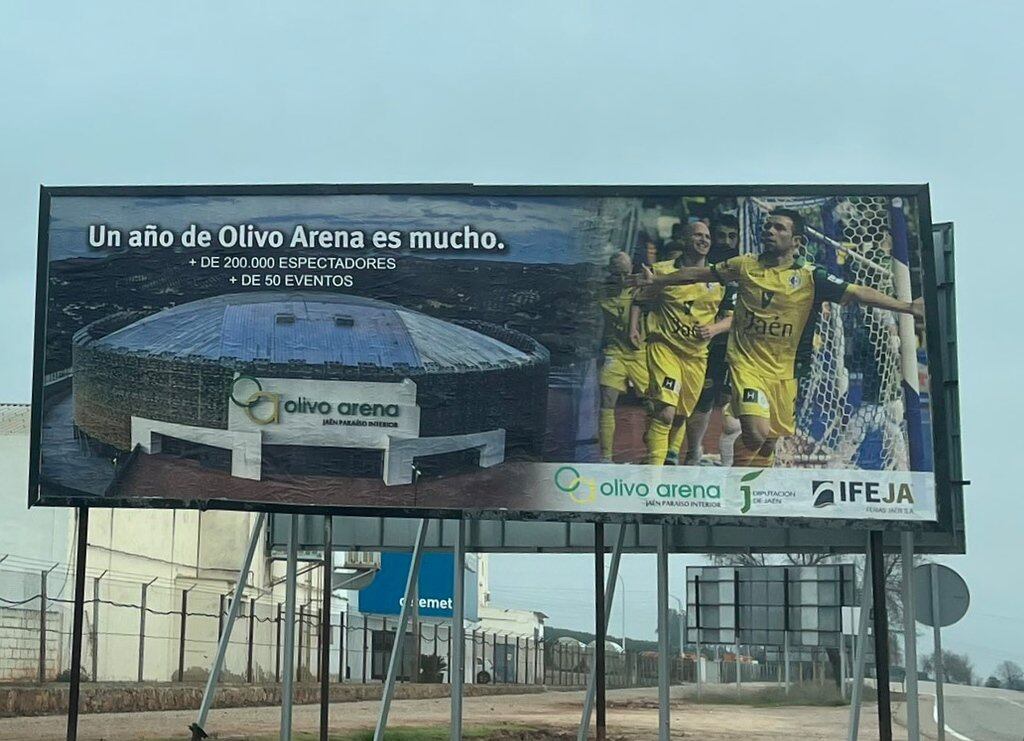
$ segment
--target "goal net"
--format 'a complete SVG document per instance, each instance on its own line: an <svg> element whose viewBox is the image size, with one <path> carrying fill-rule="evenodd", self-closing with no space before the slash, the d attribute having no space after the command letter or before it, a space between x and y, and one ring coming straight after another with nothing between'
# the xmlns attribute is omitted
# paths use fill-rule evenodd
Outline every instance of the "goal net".
<svg viewBox="0 0 1024 741"><path fill-rule="evenodd" d="M812 358L799 383L796 434L779 442L775 466L907 470L916 462L920 440L916 338L912 317L857 305L825 304L816 319ZM741 202L740 215L741 252L760 253L762 225L770 209L781 207L797 210L806 219L808 238L805 257L849 282L871 287L902 300L911 300L907 222L904 201L893 197L849 197L845 198L748 198Z"/></svg>

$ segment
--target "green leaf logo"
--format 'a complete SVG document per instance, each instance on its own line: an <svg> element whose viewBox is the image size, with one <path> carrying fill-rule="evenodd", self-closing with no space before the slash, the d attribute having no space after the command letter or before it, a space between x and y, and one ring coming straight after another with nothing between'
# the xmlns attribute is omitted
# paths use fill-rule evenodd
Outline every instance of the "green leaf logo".
<svg viewBox="0 0 1024 741"><path fill-rule="evenodd" d="M741 514L745 514L751 509L752 503L752 491L750 487L745 485L741 485L740 490L743 496L744 500L743 504L740 510ZM761 475L765 469L761 469L741 476L741 484L752 481Z"/></svg>

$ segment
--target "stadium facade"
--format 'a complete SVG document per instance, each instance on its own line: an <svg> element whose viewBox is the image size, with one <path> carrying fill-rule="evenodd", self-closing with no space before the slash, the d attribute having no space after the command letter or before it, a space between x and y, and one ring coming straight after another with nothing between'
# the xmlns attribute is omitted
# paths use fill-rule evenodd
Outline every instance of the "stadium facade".
<svg viewBox="0 0 1024 741"><path fill-rule="evenodd" d="M489 323L445 321L383 302L341 294L257 292L216 296L149 314L119 313L91 323L75 334L73 346L74 421L77 436L97 452L115 457L129 451L183 456L255 481L273 473L381 478L387 485L412 483L417 473L441 474L468 466L492 467L510 456L539 459L545 426L549 358L547 350L527 335Z"/></svg>

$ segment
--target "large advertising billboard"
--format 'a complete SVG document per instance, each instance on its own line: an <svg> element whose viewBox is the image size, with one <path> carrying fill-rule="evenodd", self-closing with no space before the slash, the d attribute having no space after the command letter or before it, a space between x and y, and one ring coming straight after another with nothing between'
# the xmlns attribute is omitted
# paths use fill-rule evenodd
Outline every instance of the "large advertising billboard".
<svg viewBox="0 0 1024 741"><path fill-rule="evenodd" d="M711 187L199 186L177 188L44 188L41 202L32 503L101 506L187 506L406 515L653 520L665 518L786 518L934 522L950 475L936 476L931 431L944 414L930 395L930 276L934 270L927 188L916 186Z"/></svg>

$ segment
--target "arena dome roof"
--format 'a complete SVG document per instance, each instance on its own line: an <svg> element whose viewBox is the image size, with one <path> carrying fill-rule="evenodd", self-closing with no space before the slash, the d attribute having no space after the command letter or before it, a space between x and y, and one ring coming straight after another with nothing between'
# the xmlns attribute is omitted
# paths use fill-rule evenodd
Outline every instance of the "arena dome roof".
<svg viewBox="0 0 1024 741"><path fill-rule="evenodd" d="M344 294L312 293L253 292L218 296L172 307L137 321L93 342L96 348L173 357L281 363L332 364L430 370L434 368L492 368L529 362L530 356L502 342L468 328L384 302Z"/></svg>

